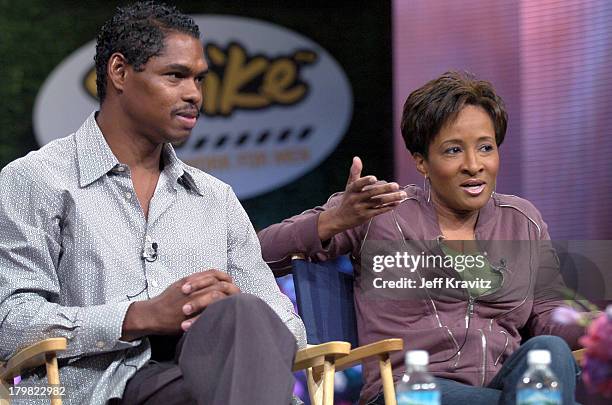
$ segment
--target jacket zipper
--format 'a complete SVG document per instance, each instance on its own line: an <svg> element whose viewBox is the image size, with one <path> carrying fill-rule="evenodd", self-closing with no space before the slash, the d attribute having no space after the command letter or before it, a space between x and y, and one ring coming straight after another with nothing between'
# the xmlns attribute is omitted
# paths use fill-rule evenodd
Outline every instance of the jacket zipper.
<svg viewBox="0 0 612 405"><path fill-rule="evenodd" d="M486 337L482 329L477 329L479 330L481 334L482 352L482 362L481 367L482 365L481 376L481 386L484 386L484 384L486 376L486 348L487 344Z"/></svg>
<svg viewBox="0 0 612 405"><path fill-rule="evenodd" d="M469 327L470 321L473 315L474 311L474 303L475 299L471 296L469 296L467 310L466 308L465 323L465 328L468 329Z"/></svg>
<svg viewBox="0 0 612 405"><path fill-rule="evenodd" d="M466 313L466 333L468 333L469 325L474 312L475 301L479 298L495 293L503 288L504 280L505 279L504 274L501 270L506 268L504 259L503 259L497 267L490 263L491 268L500 273L502 279L499 288L473 298L467 291L468 297L468 305ZM482 329L478 329L481 335L482 360L481 365L481 386L483 386L486 379L487 344L486 335ZM474 236L475 240L478 241L478 236L475 231Z"/></svg>

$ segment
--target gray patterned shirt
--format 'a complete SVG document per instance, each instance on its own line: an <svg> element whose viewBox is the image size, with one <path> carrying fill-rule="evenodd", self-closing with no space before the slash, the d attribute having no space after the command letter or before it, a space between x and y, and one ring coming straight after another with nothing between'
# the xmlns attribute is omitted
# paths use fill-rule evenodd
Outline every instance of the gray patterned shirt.
<svg viewBox="0 0 612 405"><path fill-rule="evenodd" d="M247 215L229 186L211 176L180 161L169 143L163 149L164 168L150 204L148 221L144 217L133 188L129 167L119 163L106 142L92 113L76 133L55 141L7 165L0 174L0 359L5 360L25 346L45 338L62 336L68 338L68 350L60 354L61 380L66 389L65 404L104 404L108 399L121 396L127 380L150 359L150 346L147 339L130 342L120 341L125 314L131 302L148 299L157 295L176 280L195 272L215 268L229 273L242 291L258 296L267 302L294 334L300 347L305 346L305 331L301 320L294 312L290 300L280 292L271 272L262 259L258 240ZM153 243L158 245L158 258L154 261L142 260L142 251ZM43 370L39 370L24 381L35 384L45 380Z"/></svg>

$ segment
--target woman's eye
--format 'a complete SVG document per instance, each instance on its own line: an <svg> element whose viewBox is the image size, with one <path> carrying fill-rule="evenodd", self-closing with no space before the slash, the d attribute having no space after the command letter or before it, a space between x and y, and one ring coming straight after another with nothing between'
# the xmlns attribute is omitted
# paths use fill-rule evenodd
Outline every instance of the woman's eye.
<svg viewBox="0 0 612 405"><path fill-rule="evenodd" d="M460 152L461 150L461 148L456 146L455 147L451 147L445 150L445 153L448 154L455 154Z"/></svg>
<svg viewBox="0 0 612 405"><path fill-rule="evenodd" d="M493 150L494 149L492 145L488 144L486 145L482 145L480 149L485 152L489 152Z"/></svg>

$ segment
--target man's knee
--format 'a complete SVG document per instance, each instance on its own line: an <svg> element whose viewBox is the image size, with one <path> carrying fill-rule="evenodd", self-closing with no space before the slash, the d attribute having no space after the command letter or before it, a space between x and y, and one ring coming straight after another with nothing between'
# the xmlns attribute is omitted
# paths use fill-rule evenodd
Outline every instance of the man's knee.
<svg viewBox="0 0 612 405"><path fill-rule="evenodd" d="M251 294L239 293L220 300L208 306L202 313L200 317L201 321L205 319L214 322L222 320L227 321L231 319L248 324L251 319L255 320L263 316L269 316L273 312L269 305L261 299ZM233 324L225 322L228 326Z"/></svg>
<svg viewBox="0 0 612 405"><path fill-rule="evenodd" d="M190 335L208 335L213 332L223 331L226 337L238 328L248 328L252 325L256 325L256 320L260 319L260 315L261 311L266 311L269 309L257 309L264 307L269 307L264 301L254 295L241 293L227 297L210 305L204 310L193 324L189 331Z"/></svg>
<svg viewBox="0 0 612 405"><path fill-rule="evenodd" d="M267 303L254 295L245 293L239 293L220 300L210 306L206 310L210 312L217 312L222 313L224 317L235 315L236 316L243 316L247 314L251 314L271 311L271 309Z"/></svg>
<svg viewBox="0 0 612 405"><path fill-rule="evenodd" d="M251 308L264 305L262 306L268 307L268 305L261 299L254 295L246 293L239 293L226 298L227 303L236 307L244 307Z"/></svg>
<svg viewBox="0 0 612 405"><path fill-rule="evenodd" d="M212 313L213 312L221 312L227 316L228 311L236 311L242 309L268 307L268 305L262 300L254 295L245 293L239 293L222 299L208 306L204 312Z"/></svg>
<svg viewBox="0 0 612 405"><path fill-rule="evenodd" d="M189 334L193 336L200 335L207 336L212 333L217 335L221 330L225 340L238 331L242 334L251 335L274 334L274 338L278 339L285 337L295 344L294 336L269 305L261 299L251 294L240 293L218 301L206 308L190 328Z"/></svg>

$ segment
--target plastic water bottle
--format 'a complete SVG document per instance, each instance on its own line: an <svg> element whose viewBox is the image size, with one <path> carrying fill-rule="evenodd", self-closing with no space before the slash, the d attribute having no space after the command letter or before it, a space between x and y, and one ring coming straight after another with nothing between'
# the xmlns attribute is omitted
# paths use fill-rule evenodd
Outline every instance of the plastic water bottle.
<svg viewBox="0 0 612 405"><path fill-rule="evenodd" d="M433 376L427 372L428 358L428 353L423 350L415 350L413 351L408 351L405 356L406 367L406 371L401 381L396 388L396 393L397 405L441 405L440 392L437 387Z"/></svg>
<svg viewBox="0 0 612 405"><path fill-rule="evenodd" d="M522 377L517 386L517 394L516 401L517 405L561 405L562 401L561 388L558 380L549 367L551 360L551 356L549 350L532 350L528 352L528 369Z"/></svg>

